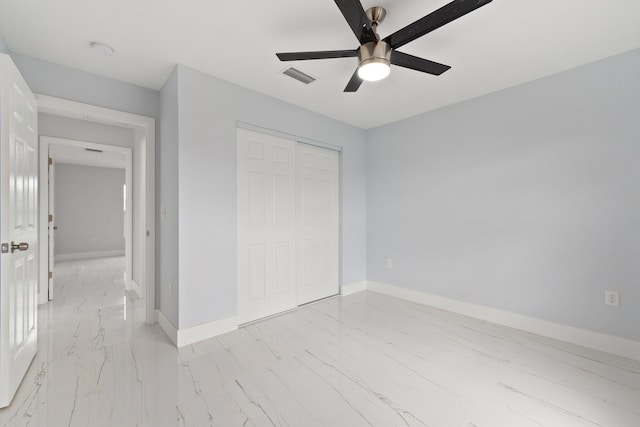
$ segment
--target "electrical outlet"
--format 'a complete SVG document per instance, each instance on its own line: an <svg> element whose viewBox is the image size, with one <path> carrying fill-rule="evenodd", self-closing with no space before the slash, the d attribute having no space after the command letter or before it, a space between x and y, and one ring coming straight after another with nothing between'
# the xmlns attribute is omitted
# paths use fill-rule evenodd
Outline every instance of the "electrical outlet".
<svg viewBox="0 0 640 427"><path fill-rule="evenodd" d="M606 292L605 290L605 304L611 306L619 307L619 293L620 292L616 291L607 290Z"/></svg>
<svg viewBox="0 0 640 427"><path fill-rule="evenodd" d="M393 262L391 258L387 258L389 259L386 259L386 267L390 269L393 268Z"/></svg>
<svg viewBox="0 0 640 427"><path fill-rule="evenodd" d="M169 294L172 295L173 295L173 282L171 281L169 281Z"/></svg>
<svg viewBox="0 0 640 427"><path fill-rule="evenodd" d="M96 242L95 236L94 238L93 236L90 240L90 243L92 247L95 246Z"/></svg>

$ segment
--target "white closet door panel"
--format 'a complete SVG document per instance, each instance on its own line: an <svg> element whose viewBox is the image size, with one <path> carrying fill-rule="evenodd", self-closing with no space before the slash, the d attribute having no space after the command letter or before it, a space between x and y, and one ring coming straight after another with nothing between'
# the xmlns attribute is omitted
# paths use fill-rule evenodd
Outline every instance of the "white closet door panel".
<svg viewBox="0 0 640 427"><path fill-rule="evenodd" d="M296 198L297 212L296 239L297 243L296 278L298 289L298 304L302 304L334 295L339 294L339 152L302 143L298 143L296 173Z"/></svg>
<svg viewBox="0 0 640 427"><path fill-rule="evenodd" d="M275 242L274 254L275 258L274 262L275 270L274 269L276 287L275 291L278 295L282 294L293 293L295 294L295 290L292 286L292 279L291 268L293 264L293 252L291 246L292 246L290 241L282 241L278 242Z"/></svg>
<svg viewBox="0 0 640 427"><path fill-rule="evenodd" d="M266 190L265 186L266 180L265 173L261 171L254 171L248 173L246 202L248 207L248 225L253 226L264 226L266 222L265 202L266 196L265 192Z"/></svg>
<svg viewBox="0 0 640 427"><path fill-rule="evenodd" d="M295 262L294 254L295 234L294 212L295 182L295 142L238 128L238 168L237 172L238 192L238 261L239 315L242 322L247 322L288 310L296 306L296 291L293 285Z"/></svg>
<svg viewBox="0 0 640 427"><path fill-rule="evenodd" d="M249 286L249 301L263 300L267 294L266 283L266 266L267 262L266 257L266 245L262 244L249 246L248 248Z"/></svg>

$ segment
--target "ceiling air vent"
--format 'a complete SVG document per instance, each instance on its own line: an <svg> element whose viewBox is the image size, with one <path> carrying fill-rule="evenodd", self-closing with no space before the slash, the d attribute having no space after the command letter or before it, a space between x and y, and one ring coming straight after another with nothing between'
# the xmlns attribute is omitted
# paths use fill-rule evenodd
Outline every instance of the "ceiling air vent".
<svg viewBox="0 0 640 427"><path fill-rule="evenodd" d="M309 84L316 80L315 78L295 68L291 67L290 67L285 70L282 73L296 80L305 84Z"/></svg>

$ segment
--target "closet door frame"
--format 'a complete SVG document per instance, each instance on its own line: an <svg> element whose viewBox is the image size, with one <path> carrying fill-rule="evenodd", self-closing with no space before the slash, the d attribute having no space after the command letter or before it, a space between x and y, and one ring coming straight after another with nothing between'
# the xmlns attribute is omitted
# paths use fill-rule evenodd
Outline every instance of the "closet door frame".
<svg viewBox="0 0 640 427"><path fill-rule="evenodd" d="M291 258L293 265L293 277L296 296L293 304L282 305L277 312L270 313L264 312L253 314L247 312L246 289L246 277L247 271L242 271L242 246L241 239L243 235L241 216L246 213L241 212L241 185L247 185L242 183L240 161L240 155L238 151L238 198L238 291L238 323L242 324L252 322L271 315L275 315L309 302L300 302L298 294L298 285L295 281L297 276L296 269L297 251L296 244L297 240L296 233L296 182L295 174L298 147L300 143L327 149L338 152L338 182L337 209L338 213L337 258L337 276L338 282L336 294L339 294L342 284L342 154L342 147L286 133L241 122L237 122L238 137L237 142L239 151L239 133L242 129L261 134L289 140L294 144L294 175L293 200L294 206L293 211L294 215L293 222L293 254ZM329 297L334 295L326 295Z"/></svg>

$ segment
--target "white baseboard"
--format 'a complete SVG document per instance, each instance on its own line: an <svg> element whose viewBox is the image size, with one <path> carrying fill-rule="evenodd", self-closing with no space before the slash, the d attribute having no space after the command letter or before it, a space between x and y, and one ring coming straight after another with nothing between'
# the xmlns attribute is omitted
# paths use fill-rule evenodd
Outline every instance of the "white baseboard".
<svg viewBox="0 0 640 427"><path fill-rule="evenodd" d="M640 360L640 342L543 320L515 313L434 295L423 292L377 282L367 281L366 286L367 290L426 305L440 309L487 321L589 348L633 359Z"/></svg>
<svg viewBox="0 0 640 427"><path fill-rule="evenodd" d="M137 298L142 298L141 290L140 286L135 280L131 279L130 284L131 282L131 288L126 290L131 290L139 297Z"/></svg>
<svg viewBox="0 0 640 427"><path fill-rule="evenodd" d="M367 289L367 283L366 281L363 281L359 282L345 285L343 284L341 288L340 293L342 296L345 296L353 294Z"/></svg>
<svg viewBox="0 0 640 427"><path fill-rule="evenodd" d="M184 329L179 329L177 339L177 347L181 347L200 341L214 337L229 332L234 331L238 329L238 320L236 315L232 317L226 318Z"/></svg>
<svg viewBox="0 0 640 427"><path fill-rule="evenodd" d="M97 251L87 252L73 253L59 254L55 255L55 261L65 261L83 259L101 258L106 257L125 256L125 250L123 249L121 250Z"/></svg>
<svg viewBox="0 0 640 427"><path fill-rule="evenodd" d="M172 341L176 347L181 347L233 331L238 329L238 321L237 316L227 318L214 321L184 329L176 329L173 325L159 310L156 310L159 324Z"/></svg>
<svg viewBox="0 0 640 427"><path fill-rule="evenodd" d="M159 326L162 328L169 338L173 343L173 344L177 346L177 330L169 320L165 316L160 310L156 309L156 312Z"/></svg>
<svg viewBox="0 0 640 427"><path fill-rule="evenodd" d="M364 281L342 286L341 295L344 296L367 290L383 294L494 323L570 343L640 361L640 342L530 317L515 313L434 295L423 292L372 281ZM182 330L176 329L161 312L157 311L159 324L176 346L181 347L239 329L238 316L218 320Z"/></svg>

